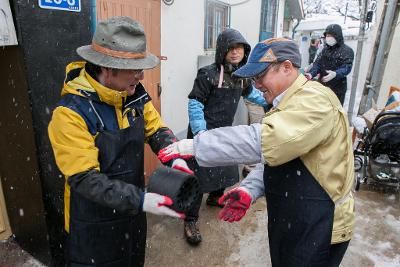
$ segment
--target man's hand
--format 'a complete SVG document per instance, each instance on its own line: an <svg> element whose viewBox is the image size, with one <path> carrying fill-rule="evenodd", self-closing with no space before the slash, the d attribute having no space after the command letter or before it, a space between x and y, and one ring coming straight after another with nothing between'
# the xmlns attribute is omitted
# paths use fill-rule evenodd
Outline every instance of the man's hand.
<svg viewBox="0 0 400 267"><path fill-rule="evenodd" d="M336 72L329 70L325 71L328 73L326 76L322 77L322 82L326 83L327 82L328 82L336 77Z"/></svg>
<svg viewBox="0 0 400 267"><path fill-rule="evenodd" d="M158 215L165 215L178 218L184 219L185 217L184 213L179 213L167 207L167 206L171 206L173 203L172 199L166 196L161 195L154 193L145 193L144 195L143 206L143 211Z"/></svg>
<svg viewBox="0 0 400 267"><path fill-rule="evenodd" d="M192 175L194 174L192 170L190 170L187 164L184 159L178 158L174 160L171 167L177 170L179 170L187 173Z"/></svg>
<svg viewBox="0 0 400 267"><path fill-rule="evenodd" d="M219 199L218 203L221 204L225 204L225 205L218 215L218 219L230 222L239 221L245 215L251 204L252 198L249 192L246 188L242 187L237 187L227 192Z"/></svg>
<svg viewBox="0 0 400 267"><path fill-rule="evenodd" d="M158 157L161 162L165 163L173 159L178 158L185 159L193 157L194 153L193 143L193 139L185 139L178 141L160 150L158 154Z"/></svg>

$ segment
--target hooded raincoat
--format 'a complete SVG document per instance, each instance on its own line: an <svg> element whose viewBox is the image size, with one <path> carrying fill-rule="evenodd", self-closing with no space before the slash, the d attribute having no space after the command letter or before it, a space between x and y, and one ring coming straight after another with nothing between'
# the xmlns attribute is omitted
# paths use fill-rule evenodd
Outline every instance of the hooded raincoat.
<svg viewBox="0 0 400 267"><path fill-rule="evenodd" d="M146 217L142 210L144 182L144 142L148 142L154 153L177 140L173 134L164 124L151 102L151 98L139 82L133 95L128 97L126 92L120 92L107 88L96 81L85 69L85 62L75 62L68 65L61 99L54 111L48 130L49 136L57 165L65 177L64 204L65 229L68 234L66 257L68 266L143 266L146 240Z"/></svg>
<svg viewBox="0 0 400 267"><path fill-rule="evenodd" d="M252 85L250 79L241 79L233 77L232 73L246 63L251 49L251 47L239 32L233 29L227 29L218 36L215 58L215 63L199 69L192 90L189 95L189 117L190 123L187 137L192 138L200 131L223 127L232 125L241 95L248 95L252 90ZM237 165L224 167L207 168L203 168L194 163L195 167L195 172L199 179L203 192L209 192L228 187L238 182L239 176ZM234 66L224 61L229 49L235 44L244 44L244 57L238 66Z"/></svg>
<svg viewBox="0 0 400 267"><path fill-rule="evenodd" d="M352 49L344 43L344 40L342 30L340 26L336 24L332 24L327 27L323 35L329 34L333 35L337 42L335 45L331 46L326 45L313 64L313 66L310 71L310 73L313 77L320 73L319 80L323 85L328 87L335 92L341 103L343 105L345 96L347 89L347 76L351 71L354 58L354 53ZM322 82L321 78L327 75L327 70L336 71L336 77L326 83Z"/></svg>

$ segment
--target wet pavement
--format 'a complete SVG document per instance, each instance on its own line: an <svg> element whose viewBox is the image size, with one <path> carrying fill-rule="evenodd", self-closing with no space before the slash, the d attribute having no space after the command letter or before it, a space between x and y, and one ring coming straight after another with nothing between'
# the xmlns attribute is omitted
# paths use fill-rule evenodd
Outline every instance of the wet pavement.
<svg viewBox="0 0 400 267"><path fill-rule="evenodd" d="M200 213L200 229L204 241L197 247L193 247L187 244L183 235L183 222L176 219L148 215L148 236L145 266L172 266L176 267L185 266L244 266L248 267L265 266L271 266L269 258L267 232L267 219L264 199L260 199L248 212L246 216L239 222L230 224L216 219L219 208L209 207L203 203ZM400 266L400 193L393 191L385 191L371 186L363 185L360 191L356 193L357 224L354 236L350 244L341 266L349 267L360 266L366 267L370 266L389 267ZM0 267L17 266L42 266L23 251L13 242L0 242Z"/></svg>
<svg viewBox="0 0 400 267"><path fill-rule="evenodd" d="M200 246L194 248L186 244L183 235L183 227L181 222L171 219L163 219L153 216L149 217L149 224L148 247L146 259L146 266L236 266L254 267L259 266L271 266L268 249L267 218L264 199L260 199L251 208L243 219L237 223L229 223L218 221L216 217L219 208L209 207L203 203L200 215L200 230L204 239ZM393 191L383 192L381 189L363 185L360 191L356 192L356 206L357 214L355 235L350 244L341 266L351 267L358 266L394 267L400 265L400 193Z"/></svg>
<svg viewBox="0 0 400 267"><path fill-rule="evenodd" d="M20 248L11 238L10 240L0 241L0 267L42 267L45 266L36 260L29 254Z"/></svg>

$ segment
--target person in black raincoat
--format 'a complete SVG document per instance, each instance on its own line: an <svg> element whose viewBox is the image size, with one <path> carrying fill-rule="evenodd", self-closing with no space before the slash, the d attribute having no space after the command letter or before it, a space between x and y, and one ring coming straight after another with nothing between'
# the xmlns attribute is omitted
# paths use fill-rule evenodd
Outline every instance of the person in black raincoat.
<svg viewBox="0 0 400 267"><path fill-rule="evenodd" d="M189 100L188 109L190 123L187 137L191 139L195 135L207 130L232 125L241 95L248 96L252 89L252 85L250 79L240 79L232 77L232 73L246 63L251 48L239 31L232 29L226 29L218 36L217 41L215 59L215 63L199 69L192 90L188 96ZM210 192L206 201L207 205L214 206L220 206L217 202L218 198L223 195L225 188L231 186L239 181L238 165L223 167L205 168L199 167L195 161L189 163L199 180L203 193ZM187 241L191 244L197 244L201 242L201 237L198 224L199 211L202 199L201 195L197 202L186 215L184 231ZM260 93L260 98L265 102Z"/></svg>
<svg viewBox="0 0 400 267"><path fill-rule="evenodd" d="M146 212L183 218L183 214L178 213L168 207L173 204L169 197L144 191L144 142L147 142L156 154L164 147L177 141L173 133L162 121L143 85L139 82L144 79L144 70L156 67L159 63L159 59L146 51L146 41L143 28L140 24L128 17L114 17L98 23L91 45L79 47L76 52L86 61L73 62L68 65L61 99L54 111L48 127L49 136L57 165L65 177L64 203L65 229L67 235L65 255L67 266L80 266L139 267L144 265L146 241ZM191 173L183 158L166 163L171 167Z"/></svg>
<svg viewBox="0 0 400 267"><path fill-rule="evenodd" d="M347 88L347 76L351 71L354 58L354 53L352 49L344 43L344 40L341 26L336 24L332 24L326 27L324 34L326 45L313 64L313 66L306 75L309 80L319 74L319 81L324 85L328 87L335 92L341 103L343 105Z"/></svg>

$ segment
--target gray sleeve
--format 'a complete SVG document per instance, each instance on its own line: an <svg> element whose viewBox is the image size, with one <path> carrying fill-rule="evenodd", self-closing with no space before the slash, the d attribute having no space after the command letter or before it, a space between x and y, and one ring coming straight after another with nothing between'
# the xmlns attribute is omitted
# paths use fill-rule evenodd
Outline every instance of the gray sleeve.
<svg viewBox="0 0 400 267"><path fill-rule="evenodd" d="M223 127L207 131L194 137L194 147L195 157L199 165L204 167L227 166L238 164L249 164L264 163L261 147L261 124L257 123L248 126L246 125L242 125L230 127Z"/></svg>
<svg viewBox="0 0 400 267"><path fill-rule="evenodd" d="M263 174L264 172L264 164L259 163L256 166L247 176L240 184L240 187L244 187L249 190L250 193L252 198L252 199L253 204L257 199L265 195L264 184Z"/></svg>

